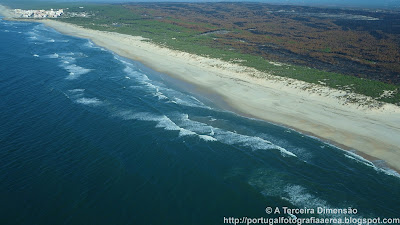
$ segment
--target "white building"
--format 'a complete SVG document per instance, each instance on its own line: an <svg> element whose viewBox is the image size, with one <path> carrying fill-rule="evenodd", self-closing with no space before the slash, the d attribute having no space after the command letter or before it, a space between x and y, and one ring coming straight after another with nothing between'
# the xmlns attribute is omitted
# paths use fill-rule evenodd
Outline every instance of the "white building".
<svg viewBox="0 0 400 225"><path fill-rule="evenodd" d="M53 9L49 10L28 10L16 9L15 8L14 13L16 17L25 18L57 18L64 14L64 10L62 9L55 11Z"/></svg>

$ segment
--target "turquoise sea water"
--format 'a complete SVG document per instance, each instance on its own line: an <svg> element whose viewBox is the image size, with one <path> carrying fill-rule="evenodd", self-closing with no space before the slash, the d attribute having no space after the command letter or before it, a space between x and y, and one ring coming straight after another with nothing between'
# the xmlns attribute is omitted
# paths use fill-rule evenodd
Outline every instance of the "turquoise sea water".
<svg viewBox="0 0 400 225"><path fill-rule="evenodd" d="M353 154L289 129L253 119L245 118L213 106L207 99L190 92L177 81L143 66L139 63L120 57L86 40L63 35L41 24L0 21L0 224L224 224L224 217L274 217L265 212L265 207L315 208L356 208L358 212L354 217L359 218L385 217L389 218L400 217L400 176L392 170L381 168ZM345 216L328 214L316 217L337 218ZM296 215L305 218L312 215Z"/></svg>

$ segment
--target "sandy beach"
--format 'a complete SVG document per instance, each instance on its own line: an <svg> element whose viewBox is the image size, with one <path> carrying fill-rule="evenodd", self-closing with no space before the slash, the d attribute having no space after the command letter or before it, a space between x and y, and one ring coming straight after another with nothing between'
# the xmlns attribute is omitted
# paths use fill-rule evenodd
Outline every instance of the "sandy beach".
<svg viewBox="0 0 400 225"><path fill-rule="evenodd" d="M398 171L400 170L400 107L388 104L378 107L362 104L349 103L346 97L348 93L318 85L312 85L304 82L286 78L278 77L252 69L223 61L181 52L158 46L147 41L143 38L115 33L85 29L71 24L50 20L41 20L40 22L65 34L90 39L96 44L112 51L122 56L138 61L153 69L193 84L200 89L218 95L228 104L239 113L248 116L287 126L332 142L341 146L348 150L355 150L360 152L363 156L382 159L390 166ZM354 97L365 100L369 98L352 94Z"/></svg>

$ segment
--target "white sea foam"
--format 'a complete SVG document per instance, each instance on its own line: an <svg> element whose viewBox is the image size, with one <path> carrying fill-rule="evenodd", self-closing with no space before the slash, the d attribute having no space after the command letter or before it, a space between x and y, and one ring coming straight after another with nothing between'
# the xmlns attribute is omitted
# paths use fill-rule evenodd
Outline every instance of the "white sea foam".
<svg viewBox="0 0 400 225"><path fill-rule="evenodd" d="M283 156L289 156L296 157L296 155L289 151L266 140L256 136L249 136L225 130L211 126L201 122L195 121L189 119L187 114L181 114L181 120L178 125L185 128L195 132L199 134L211 136L216 140L222 143L232 145L237 145L246 147L250 147L253 150L265 150L276 149L280 151Z"/></svg>
<svg viewBox="0 0 400 225"><path fill-rule="evenodd" d="M125 59L116 54L112 52L114 59L122 63L127 66L133 66L133 64L129 62Z"/></svg>
<svg viewBox="0 0 400 225"><path fill-rule="evenodd" d="M32 55L35 57L39 57L40 56L36 54Z"/></svg>
<svg viewBox="0 0 400 225"><path fill-rule="evenodd" d="M39 39L37 34L36 34L32 32L30 32L26 33L30 35L28 38L31 40L38 40Z"/></svg>
<svg viewBox="0 0 400 225"><path fill-rule="evenodd" d="M173 123L168 117L162 117L146 114L135 114L130 113L121 115L126 119L132 119L152 121L158 122L158 127L163 127L167 130L181 130L181 134L189 132L190 135L198 135L203 141L218 141L225 144L242 146L251 148L253 150L266 150L275 149L280 151L283 156L297 157L295 154L260 137L243 135L213 127L206 124L190 120L188 118L187 114L184 114ZM133 69L133 64L114 54L114 58L125 65L124 71L127 75L129 77L133 79L139 83L143 89L149 92L160 100L170 99L167 103L171 103L194 107L210 108L196 98L165 87L161 84L159 84L155 81L151 81L145 74ZM144 118L153 118L151 119L142 119ZM181 129L185 129L184 133Z"/></svg>
<svg viewBox="0 0 400 225"><path fill-rule="evenodd" d="M361 156L349 151L346 151L345 153L345 157L356 161L374 169L375 171L385 173L385 174L399 178L400 178L400 174L397 172L389 168L382 167L378 167L371 162Z"/></svg>
<svg viewBox="0 0 400 225"><path fill-rule="evenodd" d="M388 175L393 176L399 178L400 178L400 174L396 171L389 168L378 168L379 170L380 171Z"/></svg>
<svg viewBox="0 0 400 225"><path fill-rule="evenodd" d="M34 31L38 31L40 32L45 31L49 32L56 33L54 30L48 27L43 24L39 24L35 26L31 29Z"/></svg>
<svg viewBox="0 0 400 225"><path fill-rule="evenodd" d="M171 119L164 115L159 117L154 117L155 120L153 120L158 122L159 123L155 126L159 128L164 128L166 130L176 130L180 131L182 129L174 123Z"/></svg>
<svg viewBox="0 0 400 225"><path fill-rule="evenodd" d="M80 93L85 91L85 89L70 89L72 90L68 90L69 92L74 93Z"/></svg>
<svg viewBox="0 0 400 225"><path fill-rule="evenodd" d="M266 196L276 196L281 198L291 203L297 208L303 208L314 209L314 210L318 207L332 208L328 203L328 202L310 193L307 189L302 186L294 184L288 184L282 176L284 176L283 174L268 170L269 169L256 169L251 175L249 179L249 184L260 190L261 193ZM349 208L349 205L345 206Z"/></svg>
<svg viewBox="0 0 400 225"><path fill-rule="evenodd" d="M175 97L174 96L173 100L175 104L176 104L192 107L207 108L211 109L210 107L206 106L203 104L199 104L196 102L191 101L190 99L182 100L181 98Z"/></svg>
<svg viewBox="0 0 400 225"><path fill-rule="evenodd" d="M221 132L214 132L217 134L213 135L220 141L227 144L234 144L249 147L253 150L265 150L276 149L280 151L283 157L284 156L288 156L297 157L296 155L289 151L268 141L256 136L250 136L244 135L229 131Z"/></svg>
<svg viewBox="0 0 400 225"><path fill-rule="evenodd" d="M62 64L71 64L77 61L76 60L76 59L72 57L62 57L62 61L61 59Z"/></svg>
<svg viewBox="0 0 400 225"><path fill-rule="evenodd" d="M35 41L44 42L55 42L55 40L50 38L48 38L42 35L43 33L44 32L36 29L33 29L32 31L25 33L28 35L28 39Z"/></svg>
<svg viewBox="0 0 400 225"><path fill-rule="evenodd" d="M284 174L273 171L266 169L261 168L256 170L250 175L249 180L249 184L254 187L260 190L261 193L266 196L276 196L281 198L287 201L296 206L296 208L309 208L325 207L329 207L328 203L324 200L317 197L307 191L303 186L292 184L287 184L287 181L283 178Z"/></svg>
<svg viewBox="0 0 400 225"><path fill-rule="evenodd" d="M152 84L148 82L143 82L145 86L146 86L150 89L152 89L156 91L159 91L159 87Z"/></svg>
<svg viewBox="0 0 400 225"><path fill-rule="evenodd" d="M217 139L211 136L205 135L199 135L199 139L200 138L206 141L217 141Z"/></svg>
<svg viewBox="0 0 400 225"><path fill-rule="evenodd" d="M358 162L368 166L371 167L375 167L373 163L358 155L350 151L345 153L345 157L352 159Z"/></svg>
<svg viewBox="0 0 400 225"><path fill-rule="evenodd" d="M114 58L125 65L124 72L131 78L137 81L137 82L143 86L140 87L144 88L147 92L149 92L160 100L164 100L169 99L168 103L178 104L193 107L198 107L212 109L205 105L200 101L196 97L188 96L182 93L166 87L161 83L154 81L150 80L148 76L140 72L133 69L133 65L125 60L122 59L118 56L114 55Z"/></svg>
<svg viewBox="0 0 400 225"><path fill-rule="evenodd" d="M56 53L49 55L46 56L49 58L59 58L59 55Z"/></svg>
<svg viewBox="0 0 400 225"><path fill-rule="evenodd" d="M124 72L128 75L128 77L132 78L145 85L150 84L149 82L148 84L149 79L146 75L137 71L136 71L129 66L127 66L124 68Z"/></svg>
<svg viewBox="0 0 400 225"><path fill-rule="evenodd" d="M105 49L94 44L92 41L89 40L83 45L88 48L99 49L103 51L108 51L106 50Z"/></svg>
<svg viewBox="0 0 400 225"><path fill-rule="evenodd" d="M74 56L74 53L52 53L54 54L46 55L47 58L58 59L59 59L62 64L68 64L74 63L76 62L76 58L72 57ZM64 65L60 65L62 66Z"/></svg>
<svg viewBox="0 0 400 225"><path fill-rule="evenodd" d="M305 188L299 185L289 185L284 188L284 194L287 198L287 200L297 207L305 207L310 208L325 207L330 208L328 204L325 200L320 199L313 195L307 192Z"/></svg>
<svg viewBox="0 0 400 225"><path fill-rule="evenodd" d="M343 204L343 206L332 206L326 201L319 198L314 195L309 193L305 188L299 185L289 185L284 188L284 194L280 195L283 199L287 200L299 208L305 208L312 209L316 210L318 206L319 207L327 209L344 208L353 207L347 204ZM342 218L345 216L342 214L320 214L326 218ZM358 215L353 214L352 217L356 219L363 219L363 215L357 214ZM340 223L343 224L345 223Z"/></svg>
<svg viewBox="0 0 400 225"><path fill-rule="evenodd" d="M74 94L72 95L76 98L83 96L84 94L85 89L73 89L71 90L67 90L72 94Z"/></svg>
<svg viewBox="0 0 400 225"><path fill-rule="evenodd" d="M159 100L164 99L168 99L168 97L167 97L161 92L157 90L158 91L154 94L153 94L156 98L157 96Z"/></svg>
<svg viewBox="0 0 400 225"><path fill-rule="evenodd" d="M179 131L179 136L182 136L195 135L197 134L191 131L180 127L173 122L170 118L165 115L160 116L152 114L153 113L144 113L142 112L138 113L134 113L130 111L119 112L119 116L126 120L130 120L134 119L135 120L146 121L150 121L157 122L156 128L162 128L166 130L175 131Z"/></svg>
<svg viewBox="0 0 400 225"><path fill-rule="evenodd" d="M213 129L211 129L210 135L213 136L215 134Z"/></svg>
<svg viewBox="0 0 400 225"><path fill-rule="evenodd" d="M72 64L70 65L63 65L63 68L67 70L69 73L69 74L66 79L71 80L73 80L79 78L81 75L86 74L92 71L92 69L88 69L75 65L77 64Z"/></svg>
<svg viewBox="0 0 400 225"><path fill-rule="evenodd" d="M80 98L76 100L76 102L82 104L86 105L95 106L100 105L102 103L99 99L95 98Z"/></svg>
<svg viewBox="0 0 400 225"><path fill-rule="evenodd" d="M196 135L201 139L205 141L218 141L225 144L232 145L237 145L250 148L253 150L272 150L274 149L279 150L282 156L298 157L296 155L289 151L266 140L256 136L249 136L221 129L196 121L190 120L187 114L181 114L177 113L173 115L174 121L169 117L165 115L156 115L152 113L142 112L134 112L129 110L117 113L116 116L120 117L125 120L129 120L152 121L157 122L156 127L165 129L166 130L170 130L179 131L179 136Z"/></svg>
<svg viewBox="0 0 400 225"><path fill-rule="evenodd" d="M83 45L90 48L93 48L94 47L94 43L91 41L89 40Z"/></svg>
<svg viewBox="0 0 400 225"><path fill-rule="evenodd" d="M290 152L294 154L301 160L304 162L309 162L313 159L313 155L311 151L308 149L300 147L292 143L286 139L278 138L277 138L273 135L266 133L263 133L256 135L263 139L271 142L278 146L284 146L285 149L290 149Z"/></svg>
<svg viewBox="0 0 400 225"><path fill-rule="evenodd" d="M183 129L185 128L180 128L179 131L180 131L179 136L188 136L197 135L196 133L189 130Z"/></svg>

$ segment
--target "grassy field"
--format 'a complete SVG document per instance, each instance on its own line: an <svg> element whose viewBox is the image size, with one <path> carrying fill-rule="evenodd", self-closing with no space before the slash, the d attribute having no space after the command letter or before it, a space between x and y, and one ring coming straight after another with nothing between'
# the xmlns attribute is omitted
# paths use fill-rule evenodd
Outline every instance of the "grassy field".
<svg viewBox="0 0 400 225"><path fill-rule="evenodd" d="M58 19L61 21L78 25L92 29L116 32L124 34L141 36L149 39L153 42L170 48L208 57L221 59L226 61L233 62L275 75L283 77L287 77L315 84L322 84L334 88L349 91L371 97L380 101L400 105L400 86L379 81L362 78L326 71L305 66L284 64L278 65L273 63L259 55L246 53L236 49L217 41L223 35L219 34L200 35L207 31L218 30L226 30L232 33L243 32L239 30L229 27L222 27L214 24L187 22L180 20L178 21L173 18L159 18L155 17L148 11L141 10L140 4L136 5L134 11L131 6L103 4L87 4L83 5L78 3L63 5L65 4L54 4L50 5L54 8L69 8L66 12L85 12L92 16L88 18L76 17ZM24 8L40 8L50 4L35 5L29 4L24 4ZM385 91L389 91L395 93L390 96L382 96ZM328 47L318 50L329 53L332 49ZM18 7L17 4L8 4L12 7Z"/></svg>

